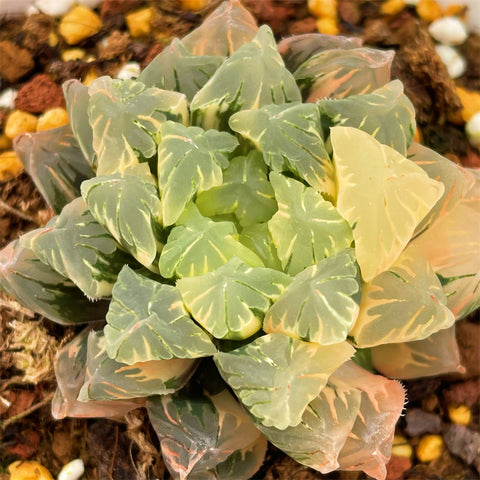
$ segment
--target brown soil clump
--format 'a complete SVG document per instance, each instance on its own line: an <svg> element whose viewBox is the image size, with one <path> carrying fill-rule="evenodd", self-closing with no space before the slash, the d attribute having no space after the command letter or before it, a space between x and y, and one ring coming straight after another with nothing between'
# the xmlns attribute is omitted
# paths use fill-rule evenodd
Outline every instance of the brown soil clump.
<svg viewBox="0 0 480 480"><path fill-rule="evenodd" d="M7 40L0 42L0 75L9 82L14 83L29 73L34 67L34 61L29 51L19 47Z"/></svg>
<svg viewBox="0 0 480 480"><path fill-rule="evenodd" d="M35 114L41 113L48 109L56 107L64 107L65 105L62 88L50 79L50 77L46 74L41 74L34 77L31 81L26 84L18 91L18 95L15 100L15 108Z"/></svg>

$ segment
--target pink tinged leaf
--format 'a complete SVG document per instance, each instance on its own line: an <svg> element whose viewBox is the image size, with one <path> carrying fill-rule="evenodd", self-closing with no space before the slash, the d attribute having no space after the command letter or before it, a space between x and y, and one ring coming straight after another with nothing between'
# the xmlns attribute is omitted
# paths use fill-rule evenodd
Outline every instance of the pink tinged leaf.
<svg viewBox="0 0 480 480"><path fill-rule="evenodd" d="M395 425L403 409L405 400L405 392L400 383L382 376L372 374L357 365L351 361L342 365L330 378L331 384L347 385L361 391L362 395L359 413L350 435L338 456L339 470L360 470L377 480L384 480L386 476L386 464L390 457Z"/></svg>
<svg viewBox="0 0 480 480"><path fill-rule="evenodd" d="M460 358L455 333L455 326L441 330L425 339L413 342L409 342L380 345L371 349L372 363L376 370L389 377L401 379L409 379L444 374L452 372L463 372L464 368L460 363Z"/></svg>

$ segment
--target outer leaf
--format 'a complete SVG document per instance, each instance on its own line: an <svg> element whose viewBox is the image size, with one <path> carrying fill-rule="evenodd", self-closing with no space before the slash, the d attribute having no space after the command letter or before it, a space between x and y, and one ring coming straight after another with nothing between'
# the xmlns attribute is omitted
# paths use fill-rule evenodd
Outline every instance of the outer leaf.
<svg viewBox="0 0 480 480"><path fill-rule="evenodd" d="M363 286L359 316L350 334L359 347L364 348L383 344L421 340L442 329L450 327L455 321L454 314L444 305L446 298L439 281L421 251L413 246L409 246L391 267Z"/></svg>
<svg viewBox="0 0 480 480"><path fill-rule="evenodd" d="M473 186L475 180L472 172L467 169L463 168L434 151L418 143L413 143L409 149L409 158L424 170L430 177L443 183L445 188L444 192L442 196L419 225L415 231L415 235L419 235L454 208Z"/></svg>
<svg viewBox="0 0 480 480"><path fill-rule="evenodd" d="M381 143L390 146L403 155L407 155L407 149L412 142L416 127L414 106L403 92L403 84L397 79L368 94L352 95L344 99L326 99L318 101L318 107L322 115L327 115L333 124L358 128L368 133Z"/></svg>
<svg viewBox="0 0 480 480"><path fill-rule="evenodd" d="M59 273L72 281L90 298L97 298L109 296L118 273L124 264L130 262L131 258L118 249L116 242L101 225L94 220L82 198L78 198L67 205L59 216L53 218L45 227L33 231L21 237L21 244L32 249L37 257L44 263L50 266Z"/></svg>
<svg viewBox="0 0 480 480"><path fill-rule="evenodd" d="M362 43L361 39L357 37L346 37L335 35L331 35L316 33L308 33L289 36L281 40L278 44L278 50L282 57L288 69L293 73L303 63L311 57L325 50L337 49L346 50L361 47Z"/></svg>
<svg viewBox="0 0 480 480"><path fill-rule="evenodd" d="M229 0L221 3L219 7L206 18L200 26L182 39L182 43L195 55L220 55L225 56L230 55L247 42L251 41L255 36L258 29L256 21L252 14L244 7L239 0Z"/></svg>
<svg viewBox="0 0 480 480"><path fill-rule="evenodd" d="M97 175L106 175L122 171L138 163L137 155L140 154L149 159L156 153L157 145L154 137L159 130L162 123L169 119L174 119L185 124L188 113L187 100L183 94L154 88L147 88L140 82L132 80L121 80L108 77L101 77L93 81L89 88L90 101L88 111L89 120L93 130L93 146L98 157Z"/></svg>
<svg viewBox="0 0 480 480"><path fill-rule="evenodd" d="M420 236L415 239L414 244L420 248L440 279L447 299L447 306L454 314L457 319L463 318L480 306L480 200L468 198L460 202L451 212L444 216Z"/></svg>
<svg viewBox="0 0 480 480"><path fill-rule="evenodd" d="M180 40L174 39L169 46L164 49L160 54L155 57L139 75L138 80L143 83L148 87L155 87L166 90L176 91L184 94L190 102L195 94L205 84L224 61L224 57L220 56L206 55L198 54L194 55L187 50Z"/></svg>
<svg viewBox="0 0 480 480"><path fill-rule="evenodd" d="M259 422L255 424L268 440L298 462L323 473L328 473L338 468L338 454L345 443L353 426L358 414L361 400L361 392L353 387L343 386L342 390L328 384L322 390L318 397L314 398L306 408L301 421L297 426L289 427L284 430L280 430L273 427L266 427Z"/></svg>
<svg viewBox="0 0 480 480"><path fill-rule="evenodd" d="M352 241L352 232L349 226L330 202L324 200L322 196L311 187L306 187L301 183L295 180L276 173L271 173L270 178L276 197L279 209L268 223L271 234L284 270L293 275L329 256L349 247Z"/></svg>
<svg viewBox="0 0 480 480"><path fill-rule="evenodd" d="M205 131L197 127L186 127L178 123L166 122L161 129L162 140L158 152L158 181L162 199L163 217L164 225L172 225L180 216L186 205L193 197L195 193L207 190L222 183L222 169L228 166L228 155L237 147L238 142L233 136L226 132L220 132L213 130Z"/></svg>
<svg viewBox="0 0 480 480"><path fill-rule="evenodd" d="M59 213L65 205L80 195L80 184L85 180L95 175L90 163L86 160L71 130L70 126L66 126L40 132L23 134L16 138L14 147L26 170L45 199L55 212Z"/></svg>
<svg viewBox="0 0 480 480"><path fill-rule="evenodd" d="M379 345L371 349L372 365L381 373L391 378L410 379L462 371L459 352L455 334L455 326L441 330L422 340L410 342Z"/></svg>
<svg viewBox="0 0 480 480"><path fill-rule="evenodd" d="M22 247L16 239L0 251L0 288L13 297L25 306L57 323L64 324L71 324L103 320L108 307L107 301L91 302L73 283L39 260L32 251Z"/></svg>
<svg viewBox="0 0 480 480"><path fill-rule="evenodd" d="M186 277L177 281L177 286L181 293L184 301L196 321L215 337L236 340L247 338L251 336L261 329L263 316L270 307L272 302L276 300L290 283L291 279L287 274L270 269L261 267L253 268L246 265L236 257L214 271L197 277Z"/></svg>
<svg viewBox="0 0 480 480"><path fill-rule="evenodd" d="M227 129L230 116L237 111L256 108L273 103L279 104L301 100L300 93L292 75L284 66L281 58L277 51L273 35L269 27L264 25L260 29L252 41L243 45L224 62L200 91L196 94L191 103L192 123L203 126L205 129L216 128L223 130Z"/></svg>
<svg viewBox="0 0 480 480"><path fill-rule="evenodd" d="M361 470L377 480L385 480L386 472L385 466L390 456L395 426L404 406L405 398L404 388L398 382L387 379L379 375L374 375L358 366L352 361L344 363L330 378L330 382L341 398L342 390L355 388L361 391L362 395L359 413L350 435L341 451L338 460L340 470Z"/></svg>
<svg viewBox="0 0 480 480"><path fill-rule="evenodd" d="M280 332L295 338L318 343L324 345L328 345L344 341L358 315L361 289L359 270L354 255L354 251L349 249L327 258L297 274L293 282L274 304L266 314L263 328L267 333Z"/></svg>
<svg viewBox="0 0 480 480"><path fill-rule="evenodd" d="M335 345L327 346L304 342L278 333L273 333L258 338L247 345L227 353L221 352L217 353L214 358L221 374L253 416L265 426L272 426L280 430L299 424L306 407L320 392L325 385L331 373L352 356L354 351L350 344L343 342Z"/></svg>
<svg viewBox="0 0 480 480"><path fill-rule="evenodd" d="M316 105L310 104L293 103L281 105L268 105L261 108L239 112L232 116L229 123L232 129L253 142L263 154L265 162L275 172L289 171L320 192L325 193L333 198L335 197L335 190L333 166L324 145L319 112Z"/></svg>
<svg viewBox="0 0 480 480"><path fill-rule="evenodd" d="M238 241L236 229L232 222L215 222L199 214L198 209L191 203L179 219L179 225L172 230L162 251L159 264L160 272L165 278L191 276L198 276L214 270L224 264L232 257L238 257L245 263L253 267L264 266L256 254Z"/></svg>
<svg viewBox="0 0 480 480"><path fill-rule="evenodd" d="M106 348L109 357L117 361L131 365L138 362L176 358L196 358L214 354L216 349L205 332L190 318L185 310L180 293L176 287L160 283L136 273L126 265L120 273L112 293L112 299L106 319L108 323L104 329Z"/></svg>
<svg viewBox="0 0 480 480"><path fill-rule="evenodd" d="M88 87L84 85L78 80L74 79L70 79L63 83L62 87L66 102L66 106L71 128L85 157L90 164L92 169L96 170L97 164L97 160L95 151L93 147L93 131L88 119L89 94Z"/></svg>
<svg viewBox="0 0 480 480"><path fill-rule="evenodd" d="M243 229L239 238L240 242L255 253L262 261L265 267L277 270L282 270L282 266L277 254L276 248L274 246L272 237L267 224L263 223L259 223L250 226Z"/></svg>
<svg viewBox="0 0 480 480"><path fill-rule="evenodd" d="M172 395L151 397L147 403L148 413L153 426L159 438L164 460L171 474L175 479L198 478L229 478L248 479L253 473L248 467L243 471L247 474L236 477L217 477L212 470L222 471L229 464L221 466L221 462L232 462L231 455L251 448L253 442L259 442L261 435L230 393L225 389L214 395L208 393L187 395L184 391ZM257 455L261 457L266 447L264 442ZM253 468L260 466L255 461Z"/></svg>
<svg viewBox="0 0 480 480"><path fill-rule="evenodd" d="M106 176L98 176L82 184L82 195L88 206L91 214L101 225L105 227L120 245L131 254L143 265L147 267L151 265L155 259L160 246L156 234L161 228L161 203L155 181L149 170L148 164L143 163L121 173L117 173Z"/></svg>
<svg viewBox="0 0 480 480"><path fill-rule="evenodd" d="M396 260L411 238L416 227L444 192L443 184L431 179L416 165L393 149L380 143L368 134L352 127L332 127L331 138L334 154L338 185L337 209L352 227L357 259L364 280L369 281L386 269Z"/></svg>
<svg viewBox="0 0 480 480"><path fill-rule="evenodd" d="M87 358L87 349L88 329L86 329L60 350L57 357L55 365L55 370L57 385L57 389L52 404L52 415L57 419L61 419L67 416L72 417L103 417L122 416L126 414L130 411L143 405L144 399L100 401L94 401L82 402L77 400L80 389L84 382Z"/></svg>
<svg viewBox="0 0 480 480"><path fill-rule="evenodd" d="M333 49L323 51L309 58L294 72L294 76L306 101L313 102L326 97L341 98L351 95L370 93L389 82L390 78L390 68L394 55L393 51L384 51L362 47L346 50Z"/></svg>
<svg viewBox="0 0 480 480"><path fill-rule="evenodd" d="M199 194L197 198L196 204L202 214L210 217L227 214L234 213L240 225L245 226L269 220L277 209L273 191L267 176L267 167L263 161L260 153L252 149L247 156L240 156L232 159L229 166L223 171L223 183Z"/></svg>
<svg viewBox="0 0 480 480"><path fill-rule="evenodd" d="M95 332L91 331L88 338L87 361L85 380L78 397L79 401L125 399L150 396L151 395L171 393L181 388L190 377L197 365L197 361L192 359L153 360L146 362L138 362L132 365L123 364L109 358L106 351L105 338L102 332Z"/></svg>

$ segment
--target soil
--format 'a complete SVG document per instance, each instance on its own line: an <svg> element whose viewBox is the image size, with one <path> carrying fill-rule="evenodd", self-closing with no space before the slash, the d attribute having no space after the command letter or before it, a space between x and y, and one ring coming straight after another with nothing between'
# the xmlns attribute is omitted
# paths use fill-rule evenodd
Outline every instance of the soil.
<svg viewBox="0 0 480 480"><path fill-rule="evenodd" d="M169 475L162 461L156 436L145 421L145 412L139 409L122 420L88 419L52 420L49 403L55 387L52 369L48 367L48 360L58 347L72 337L74 329L54 325L23 308L4 294L0 294L0 446L0 479L9 478L4 469L15 460L35 459L56 475L64 464L77 457L84 460L88 479L168 479ZM19 90L15 107L37 114L51 107L64 104L60 84L70 78L83 79L93 67L97 74L115 74L126 61L138 61L143 67L160 52L173 36L181 36L196 26L218 2L210 2L210 7L196 13L180 9L180 0L169 0L160 2L105 0L99 9L103 24L102 31L78 45L87 52L83 60L62 61L61 54L67 46L60 39L53 46L50 40L58 22L44 14L0 20L0 91L9 86ZM381 0L338 0L338 6L341 34L361 36L366 44L396 50L391 76L402 79L407 94L415 106L422 142L457 162L467 166L480 167L480 153L469 144L462 125L455 121L461 108L455 85L479 90L480 86L480 37L472 34L462 48L468 62L467 72L454 82L436 54L426 26L409 6L394 16L380 15ZM415 449L424 434L439 434L446 446L441 457L429 463L421 463L418 459L393 456L388 466L388 479L474 480L480 477L480 319L478 312L458 323L457 334L465 373L449 375L406 382L408 401L405 414L398 423L397 431ZM0 248L23 233L46 223L52 214L27 175L23 174L0 185ZM289 34L316 32L315 19L309 15L306 0L245 0L245 4L261 23L269 23L279 39ZM365 479L365 474L356 472L335 472L326 476L298 464L273 447L269 447L265 461L254 478L262 480ZM151 35L133 39L126 28L125 14L139 7L153 4L157 7ZM471 409L472 417L467 426L451 423L447 409L460 403ZM34 348L26 349L20 344L22 325L35 325ZM25 362L38 367L46 365L34 382L25 380ZM3 124L9 109L0 109L0 130ZM21 365L18 360L18 352L23 353ZM108 34L107 43L99 41Z"/></svg>

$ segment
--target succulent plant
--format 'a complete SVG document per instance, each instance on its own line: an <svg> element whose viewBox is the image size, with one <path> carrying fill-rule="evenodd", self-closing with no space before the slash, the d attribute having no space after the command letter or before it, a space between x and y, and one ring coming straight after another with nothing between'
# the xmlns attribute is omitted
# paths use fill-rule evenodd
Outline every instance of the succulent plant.
<svg viewBox="0 0 480 480"><path fill-rule="evenodd" d="M262 464L268 440L296 460L325 474L336 469L360 470L377 479L384 479L396 422L404 406L404 389L397 380L446 373L460 366L453 325L480 305L479 175L414 142L415 114L399 80L389 81L393 53L362 47L358 40L317 34L288 37L277 45L268 26L259 27L237 0L223 3L198 29L167 47L134 81L99 77L88 87L74 80L63 85L71 124L51 131L20 136L15 143L25 167L57 215L44 227L27 233L0 252L0 286L22 304L60 324L86 324L85 329L59 352L56 362L57 389L52 408L54 416L118 416L138 407L146 407L170 473L177 479L249 479Z"/></svg>

